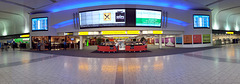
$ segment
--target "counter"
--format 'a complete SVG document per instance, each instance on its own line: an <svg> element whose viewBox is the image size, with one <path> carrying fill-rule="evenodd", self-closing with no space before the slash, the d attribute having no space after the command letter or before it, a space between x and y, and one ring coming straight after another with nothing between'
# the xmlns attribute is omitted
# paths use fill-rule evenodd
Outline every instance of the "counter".
<svg viewBox="0 0 240 84"><path fill-rule="evenodd" d="M114 45L104 46L98 45L97 48L98 48L97 51L102 52L116 52L117 51L115 46Z"/></svg>
<svg viewBox="0 0 240 84"><path fill-rule="evenodd" d="M133 52L137 51L141 52L142 51L146 51L147 49L147 45L126 45L125 47L125 51L128 52L132 52L133 50Z"/></svg>

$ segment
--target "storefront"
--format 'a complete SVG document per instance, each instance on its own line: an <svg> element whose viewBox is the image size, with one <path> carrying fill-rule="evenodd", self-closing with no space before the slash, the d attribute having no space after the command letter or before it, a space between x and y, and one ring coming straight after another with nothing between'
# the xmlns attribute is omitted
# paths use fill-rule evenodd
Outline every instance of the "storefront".
<svg viewBox="0 0 240 84"><path fill-rule="evenodd" d="M236 44L240 43L240 33L235 31L236 32L232 31L215 31L217 30L213 31L213 44L215 45L219 45L232 44Z"/></svg>
<svg viewBox="0 0 240 84"><path fill-rule="evenodd" d="M12 35L0 37L2 38L0 39L1 47L9 46L7 47L12 48L14 47L14 48L29 49L30 47L30 40L29 36L31 35L28 34L19 34L15 35Z"/></svg>
<svg viewBox="0 0 240 84"><path fill-rule="evenodd" d="M32 49L37 49L37 46L39 42L41 45L41 50L60 50L64 49L64 42L66 42L66 49L74 49L78 48L78 43L79 39L78 37L70 36L32 36Z"/></svg>

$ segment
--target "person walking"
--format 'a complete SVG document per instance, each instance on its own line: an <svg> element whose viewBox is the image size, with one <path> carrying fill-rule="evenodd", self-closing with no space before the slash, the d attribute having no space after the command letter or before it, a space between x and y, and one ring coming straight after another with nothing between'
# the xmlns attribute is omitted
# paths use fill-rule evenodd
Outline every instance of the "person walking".
<svg viewBox="0 0 240 84"><path fill-rule="evenodd" d="M80 48L80 41L78 41L78 51Z"/></svg>
<svg viewBox="0 0 240 84"><path fill-rule="evenodd" d="M118 48L119 44L116 40L115 46L118 53Z"/></svg>
<svg viewBox="0 0 240 84"><path fill-rule="evenodd" d="M5 44L1 43L1 48L3 52L4 49L4 45Z"/></svg>
<svg viewBox="0 0 240 84"><path fill-rule="evenodd" d="M15 50L16 43L14 42L16 41L13 41L12 46L13 50Z"/></svg>
<svg viewBox="0 0 240 84"><path fill-rule="evenodd" d="M38 47L38 51L41 51L41 43L39 41L37 45Z"/></svg>
<svg viewBox="0 0 240 84"><path fill-rule="evenodd" d="M4 43L5 50L8 51L8 43Z"/></svg>
<svg viewBox="0 0 240 84"><path fill-rule="evenodd" d="M67 44L65 40L64 42L64 50L66 50L66 44Z"/></svg>

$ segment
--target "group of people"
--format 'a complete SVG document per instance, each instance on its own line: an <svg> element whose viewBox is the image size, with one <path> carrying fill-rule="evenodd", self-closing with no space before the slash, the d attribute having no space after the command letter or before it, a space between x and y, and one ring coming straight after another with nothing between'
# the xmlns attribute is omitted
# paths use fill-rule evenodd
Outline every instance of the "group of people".
<svg viewBox="0 0 240 84"><path fill-rule="evenodd" d="M11 45L11 47L14 51L16 47L17 49L17 44L14 40L12 43L12 44L9 45L9 43L3 43L2 42L1 47L2 52L3 50L8 51L8 49Z"/></svg>
<svg viewBox="0 0 240 84"><path fill-rule="evenodd" d="M41 47L47 44L45 43L43 43L39 41L37 44L37 50L40 51L41 51ZM66 41L65 42L64 40L63 45L64 50L66 50L68 45ZM77 46L78 44L78 49L80 49L80 41L78 41ZM51 46L50 45L50 47L51 47Z"/></svg>

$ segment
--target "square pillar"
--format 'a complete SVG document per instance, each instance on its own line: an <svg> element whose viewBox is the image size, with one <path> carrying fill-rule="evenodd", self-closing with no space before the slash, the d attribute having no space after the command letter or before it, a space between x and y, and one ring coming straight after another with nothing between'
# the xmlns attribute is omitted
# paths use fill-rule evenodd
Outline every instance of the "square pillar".
<svg viewBox="0 0 240 84"><path fill-rule="evenodd" d="M161 50L162 46L162 35L159 35L159 47Z"/></svg>
<svg viewBox="0 0 240 84"><path fill-rule="evenodd" d="M79 49L82 50L83 48L83 36L80 36L80 45L79 43L80 47Z"/></svg>
<svg viewBox="0 0 240 84"><path fill-rule="evenodd" d="M166 42L165 39L166 41L166 37L165 35L164 42L164 46L166 46Z"/></svg>

